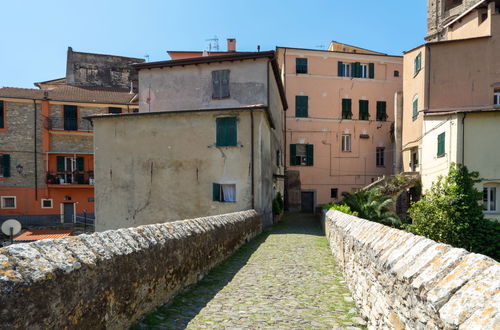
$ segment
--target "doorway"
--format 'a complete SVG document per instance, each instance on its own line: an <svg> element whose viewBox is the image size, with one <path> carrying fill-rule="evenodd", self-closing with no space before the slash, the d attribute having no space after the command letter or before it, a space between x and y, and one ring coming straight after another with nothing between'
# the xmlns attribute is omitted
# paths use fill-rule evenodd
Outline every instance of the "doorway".
<svg viewBox="0 0 500 330"><path fill-rule="evenodd" d="M75 217L75 203L63 203L63 223L74 223Z"/></svg>
<svg viewBox="0 0 500 330"><path fill-rule="evenodd" d="M302 191L301 194L301 212L308 213L314 213L314 192L310 191Z"/></svg>

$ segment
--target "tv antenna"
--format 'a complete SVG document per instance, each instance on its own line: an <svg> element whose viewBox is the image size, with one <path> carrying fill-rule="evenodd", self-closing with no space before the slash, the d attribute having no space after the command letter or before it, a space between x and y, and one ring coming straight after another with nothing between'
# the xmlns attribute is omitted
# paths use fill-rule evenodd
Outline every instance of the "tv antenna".
<svg viewBox="0 0 500 330"><path fill-rule="evenodd" d="M207 39L205 40L209 42L208 48L209 52L212 51L219 51L219 38L217 36L213 36L215 37Z"/></svg>
<svg viewBox="0 0 500 330"><path fill-rule="evenodd" d="M144 58L146 59L146 62L149 62L150 57L151 56L147 54L145 56L144 54Z"/></svg>
<svg viewBox="0 0 500 330"><path fill-rule="evenodd" d="M323 44L319 44L321 45L316 45L315 48L324 50L325 49L325 45Z"/></svg>
<svg viewBox="0 0 500 330"><path fill-rule="evenodd" d="M8 219L2 223L1 228L2 233L8 236L10 236L11 244L13 244L13 239L14 235L16 235L21 231L22 227L21 223L18 220L14 219Z"/></svg>

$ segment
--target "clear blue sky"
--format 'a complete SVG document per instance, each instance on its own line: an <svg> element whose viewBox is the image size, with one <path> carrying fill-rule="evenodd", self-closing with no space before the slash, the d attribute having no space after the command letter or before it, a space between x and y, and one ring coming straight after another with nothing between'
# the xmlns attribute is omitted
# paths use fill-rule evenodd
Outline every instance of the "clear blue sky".
<svg viewBox="0 0 500 330"><path fill-rule="evenodd" d="M69 45L76 51L91 52L136 57L150 56L150 61L167 60L166 50L202 50L207 48L207 39L217 35L222 50L226 50L226 38L236 38L238 51L255 51L257 45L261 45L261 50L269 50L279 46L311 48L327 47L330 40L334 40L395 55L422 43L426 30L426 0L360 0L356 1L322 0L297 1L293 0L141 0L137 1L123 0L16 0L12 1L2 1L0 25L0 86L6 86L34 88L33 82L59 78L65 75L66 52Z"/></svg>

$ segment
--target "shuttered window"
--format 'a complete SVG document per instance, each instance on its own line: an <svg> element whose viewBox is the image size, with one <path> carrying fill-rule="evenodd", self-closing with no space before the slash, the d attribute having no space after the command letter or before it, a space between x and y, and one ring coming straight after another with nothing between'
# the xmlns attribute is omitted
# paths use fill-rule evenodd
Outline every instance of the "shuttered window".
<svg viewBox="0 0 500 330"><path fill-rule="evenodd" d="M419 53L414 60L414 75L417 75L421 69L421 59L422 55L423 54Z"/></svg>
<svg viewBox="0 0 500 330"><path fill-rule="evenodd" d="M440 134L439 133L437 140L437 156L444 156L445 152L445 132L444 132Z"/></svg>
<svg viewBox="0 0 500 330"><path fill-rule="evenodd" d="M122 108L116 107L109 107L108 109L108 113L117 114L123 113L122 112Z"/></svg>
<svg viewBox="0 0 500 330"><path fill-rule="evenodd" d="M222 117L216 119L216 146L237 146L237 117Z"/></svg>
<svg viewBox="0 0 500 330"><path fill-rule="evenodd" d="M8 154L0 154L0 177L10 177L10 155Z"/></svg>
<svg viewBox="0 0 500 330"><path fill-rule="evenodd" d="M0 100L0 129L4 129L5 127L5 113L4 102Z"/></svg>
<svg viewBox="0 0 500 330"><path fill-rule="evenodd" d="M78 130L78 111L77 106L68 105L64 105L63 107L64 121L64 130Z"/></svg>
<svg viewBox="0 0 500 330"><path fill-rule="evenodd" d="M370 79L374 79L375 73L375 67L374 63L369 63L369 77Z"/></svg>
<svg viewBox="0 0 500 330"><path fill-rule="evenodd" d="M314 166L314 145L310 144L290 144L290 166Z"/></svg>
<svg viewBox="0 0 500 330"><path fill-rule="evenodd" d="M297 95L295 99L296 117L301 117L303 118L308 117L308 96L301 96Z"/></svg>
<svg viewBox="0 0 500 330"><path fill-rule="evenodd" d="M412 120L415 121L418 117L418 97L415 97L413 101L413 111Z"/></svg>
<svg viewBox="0 0 500 330"><path fill-rule="evenodd" d="M387 117L386 106L386 102L384 101L377 101L377 109L376 120L379 121L386 121L388 116Z"/></svg>
<svg viewBox="0 0 500 330"><path fill-rule="evenodd" d="M219 70L215 71L212 71L212 81L213 91L212 98L217 99L227 98L230 96L229 89L229 79L230 71L228 70Z"/></svg>
<svg viewBox="0 0 500 330"><path fill-rule="evenodd" d="M352 103L351 99L342 99L342 119L351 119L352 117Z"/></svg>
<svg viewBox="0 0 500 330"><path fill-rule="evenodd" d="M296 58L296 73L304 74L308 73L308 60L305 58Z"/></svg>
<svg viewBox="0 0 500 330"><path fill-rule="evenodd" d="M369 104L368 100L359 100L359 119L362 120L369 120L370 115L369 114Z"/></svg>

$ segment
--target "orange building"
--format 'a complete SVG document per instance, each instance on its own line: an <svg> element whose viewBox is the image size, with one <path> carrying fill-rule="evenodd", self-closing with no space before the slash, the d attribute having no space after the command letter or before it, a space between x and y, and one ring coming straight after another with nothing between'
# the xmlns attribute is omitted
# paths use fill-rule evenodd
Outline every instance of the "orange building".
<svg viewBox="0 0 500 330"><path fill-rule="evenodd" d="M371 183L379 177L394 173L394 138L393 140L395 94L402 91L403 61L402 56L392 56L332 41L328 50L318 50L278 47L278 58L285 87L287 100L290 107L286 114L286 154L288 185L287 197L290 209L312 212L320 204L340 201L343 192L353 192Z"/></svg>
<svg viewBox="0 0 500 330"><path fill-rule="evenodd" d="M92 220L94 212L94 172L93 126L84 117L96 114L109 113L125 113L137 111L138 105L135 90L127 87L129 76L121 79L124 86L117 86L115 81L83 81L77 77L79 73L86 74L85 69L86 61L91 57L95 69L96 58L104 57L118 62L122 61L138 63L144 60L96 54L78 53L68 49L68 68L78 68L79 72L67 72L67 77L34 84L40 89L8 88L0 88L0 159L0 221L11 218L19 219L24 225L56 225L62 223L83 222L84 213ZM100 71L106 71L105 65Z"/></svg>

